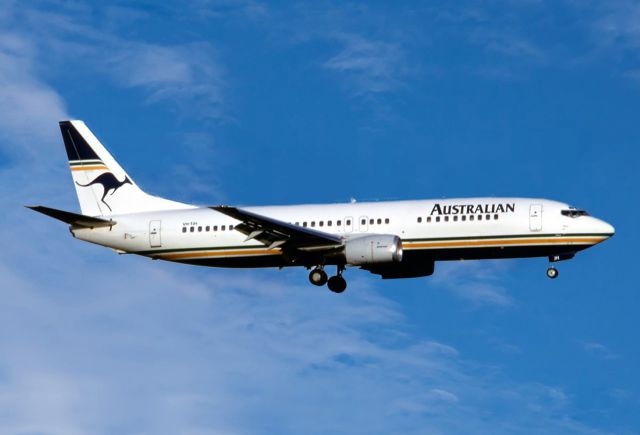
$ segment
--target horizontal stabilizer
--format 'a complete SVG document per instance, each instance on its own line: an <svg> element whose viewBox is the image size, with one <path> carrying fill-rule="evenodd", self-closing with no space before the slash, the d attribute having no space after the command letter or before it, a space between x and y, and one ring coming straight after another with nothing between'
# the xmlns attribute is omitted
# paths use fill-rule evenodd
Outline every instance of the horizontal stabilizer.
<svg viewBox="0 0 640 435"><path fill-rule="evenodd" d="M110 227L115 225L116 221L99 218L89 216L42 206L26 206L26 207L38 212L76 227L96 228L97 227Z"/></svg>

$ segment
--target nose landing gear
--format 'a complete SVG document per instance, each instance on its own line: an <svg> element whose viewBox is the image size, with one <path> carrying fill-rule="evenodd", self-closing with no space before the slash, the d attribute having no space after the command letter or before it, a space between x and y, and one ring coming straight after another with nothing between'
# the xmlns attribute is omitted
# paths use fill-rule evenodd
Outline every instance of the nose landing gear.
<svg viewBox="0 0 640 435"><path fill-rule="evenodd" d="M560 261L568 260L574 257L576 253L570 252L566 252L568 253L564 253L557 255L552 255L548 257L550 263L554 263ZM551 279L556 279L559 274L558 270L552 265L550 265L546 272L547 277Z"/></svg>
<svg viewBox="0 0 640 435"><path fill-rule="evenodd" d="M552 266L548 268L546 272L548 278L552 279L556 279L558 277L559 273L557 269L554 267Z"/></svg>

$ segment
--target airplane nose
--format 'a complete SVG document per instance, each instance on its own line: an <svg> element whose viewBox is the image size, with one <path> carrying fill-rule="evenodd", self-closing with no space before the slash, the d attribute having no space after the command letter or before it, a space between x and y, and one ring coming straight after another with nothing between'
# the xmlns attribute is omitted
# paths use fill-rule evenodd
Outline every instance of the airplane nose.
<svg viewBox="0 0 640 435"><path fill-rule="evenodd" d="M602 234L606 234L608 237L612 237L615 233L615 228L610 224L604 221L600 220L598 220L598 232Z"/></svg>

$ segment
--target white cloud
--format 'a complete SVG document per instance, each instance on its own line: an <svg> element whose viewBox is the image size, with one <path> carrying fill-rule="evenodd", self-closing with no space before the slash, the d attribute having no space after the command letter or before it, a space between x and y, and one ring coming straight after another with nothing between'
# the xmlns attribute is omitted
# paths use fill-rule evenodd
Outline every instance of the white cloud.
<svg viewBox="0 0 640 435"><path fill-rule="evenodd" d="M598 42L608 45L613 44L621 44L624 46L637 48L640 44L640 6L637 2L624 0L615 0L598 5L594 11L598 17L594 22L593 27L600 38Z"/></svg>
<svg viewBox="0 0 640 435"><path fill-rule="evenodd" d="M9 8L3 21L17 35L27 41L30 49L39 53L41 60L47 62L47 72L63 74L68 69L88 70L110 78L119 86L143 89L147 94L147 103L161 103L178 108L180 113L207 119L216 119L226 116L223 109L225 82L224 69L213 46L205 42L195 42L176 44L160 44L122 37L123 33L112 20L96 21L102 10L101 5L83 6L61 2L55 12L44 11L36 7L28 8ZM124 23L140 19L140 14L127 10L121 9L115 12L115 17L125 16ZM105 6L105 13L114 11L111 7ZM16 22L24 23L21 27L15 26Z"/></svg>
<svg viewBox="0 0 640 435"><path fill-rule="evenodd" d="M617 359L621 357L612 351L604 345L600 343L592 341L582 341L581 344L583 349L590 354L603 359L608 360Z"/></svg>
<svg viewBox="0 0 640 435"><path fill-rule="evenodd" d="M347 85L352 92L358 95L376 94L395 90L401 86L403 79L407 72L406 62L402 48L398 44L382 41L374 41L355 34L341 34L334 38L344 46L339 53L328 60L323 65L326 69L335 71L345 75L348 79Z"/></svg>
<svg viewBox="0 0 640 435"><path fill-rule="evenodd" d="M58 93L36 76L34 64L39 53L30 41L15 34L5 32L0 35L0 113L0 135L3 139L0 143L0 148L7 154L25 161L37 156L42 158L42 152L49 149L42 145L51 145L51 137L57 126L57 122L67 117L64 104Z"/></svg>
<svg viewBox="0 0 640 435"><path fill-rule="evenodd" d="M445 262L439 263L436 272L432 278L434 282L446 288L461 298L471 303L477 307L487 305L506 307L510 306L514 303L507 291L501 283L500 277L504 275L505 268L509 266L503 261L465 261L463 262Z"/></svg>
<svg viewBox="0 0 640 435"><path fill-rule="evenodd" d="M166 100L178 102L183 106L195 107L198 116L207 118L217 118L222 116L223 93L224 83L222 66L216 61L215 51L210 45L205 43L170 46L163 46L145 43L117 43L118 47L107 60L106 72L112 74L118 82L128 87L140 87L149 91L148 102L153 103Z"/></svg>

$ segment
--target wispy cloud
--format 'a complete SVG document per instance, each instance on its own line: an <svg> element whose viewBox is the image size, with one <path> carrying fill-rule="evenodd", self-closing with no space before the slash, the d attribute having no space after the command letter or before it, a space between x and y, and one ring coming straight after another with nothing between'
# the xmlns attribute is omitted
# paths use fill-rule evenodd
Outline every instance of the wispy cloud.
<svg viewBox="0 0 640 435"><path fill-rule="evenodd" d="M477 307L487 305L506 307L512 305L513 301L499 279L504 273L506 265L499 262L488 262L467 261L463 262L452 262L440 263L436 273L433 277L434 282L448 289L456 295Z"/></svg>
<svg viewBox="0 0 640 435"><path fill-rule="evenodd" d="M403 78L408 72L407 63L403 50L399 44L383 41L377 41L353 34L341 34L335 38L342 46L341 51L323 64L326 69L342 74L346 77L346 86L356 95L376 94L395 90L401 86Z"/></svg>
<svg viewBox="0 0 640 435"><path fill-rule="evenodd" d="M118 43L118 46L106 60L106 69L117 81L125 86L145 89L149 92L148 101L152 103L169 100L197 109L193 112L205 117L217 118L222 116L224 73L220 63L216 59L216 52L210 44L202 43L173 46L163 46L145 43Z"/></svg>
<svg viewBox="0 0 640 435"><path fill-rule="evenodd" d="M638 24L640 21L640 6L637 2L625 0L615 0L601 4L595 8L597 17L593 22L593 27L599 37L599 43L607 45L616 44L622 44L623 46L637 48L640 44L640 27Z"/></svg>
<svg viewBox="0 0 640 435"><path fill-rule="evenodd" d="M582 348L588 353L594 356L607 360L611 360L620 358L620 356L612 351L604 345L600 343L592 341L582 341L581 344Z"/></svg>
<svg viewBox="0 0 640 435"><path fill-rule="evenodd" d="M35 63L39 54L38 49L27 39L15 34L5 32L0 35L0 113L0 135L3 139L0 143L0 148L8 155L15 157L33 157L39 153L38 147L33 141L39 141L45 144L52 144L50 139L55 129L58 121L66 116L66 111L64 103L56 91L37 76Z"/></svg>
<svg viewBox="0 0 640 435"><path fill-rule="evenodd" d="M484 33L482 38L485 50L532 63L542 63L546 61L547 56L543 49L529 39L508 34L492 33Z"/></svg>
<svg viewBox="0 0 640 435"><path fill-rule="evenodd" d="M159 44L121 36L121 30L113 23L107 25L94 19L101 9L99 5L80 9L82 13L63 13L74 7L68 4L59 4L61 12L43 11L37 8L14 8L12 15L5 18L7 23L18 21L25 23L23 27L14 29L14 33L28 39L44 58L61 69L70 69L75 65L84 71L89 70L109 78L118 86L143 89L147 94L147 103L161 103L176 107L181 113L200 118L218 119L228 115L224 109L224 96L226 85L224 69L215 49L209 42L197 42L174 44ZM128 11L134 21L137 16Z"/></svg>

